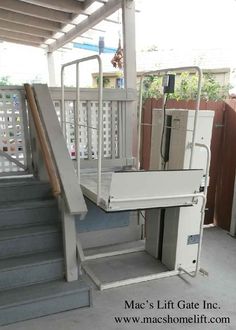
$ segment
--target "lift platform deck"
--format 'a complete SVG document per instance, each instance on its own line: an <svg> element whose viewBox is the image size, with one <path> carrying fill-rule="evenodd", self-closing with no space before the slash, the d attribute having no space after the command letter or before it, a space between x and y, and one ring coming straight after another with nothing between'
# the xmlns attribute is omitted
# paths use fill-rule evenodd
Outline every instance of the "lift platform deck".
<svg viewBox="0 0 236 330"><path fill-rule="evenodd" d="M195 170L148 171L128 171L102 172L101 177L101 185L98 191L98 177L96 172L81 171L81 187L84 195L107 212L111 212L129 210L133 210L180 206L189 206L193 205L195 196L199 195L199 189L203 174L203 170Z"/></svg>

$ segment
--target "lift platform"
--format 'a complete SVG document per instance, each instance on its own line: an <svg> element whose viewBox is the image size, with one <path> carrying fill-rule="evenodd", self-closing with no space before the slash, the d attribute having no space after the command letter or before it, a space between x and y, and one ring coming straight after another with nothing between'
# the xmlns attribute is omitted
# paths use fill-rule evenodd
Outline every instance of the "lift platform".
<svg viewBox="0 0 236 330"><path fill-rule="evenodd" d="M106 172L102 172L101 179L101 185L98 189L98 177L96 172L81 172L81 187L84 195L100 207L107 212L112 212L128 210L140 210L154 208L164 208L180 206L192 206L194 202L194 197L197 196L203 175L203 170L173 170L169 171L128 171Z"/></svg>

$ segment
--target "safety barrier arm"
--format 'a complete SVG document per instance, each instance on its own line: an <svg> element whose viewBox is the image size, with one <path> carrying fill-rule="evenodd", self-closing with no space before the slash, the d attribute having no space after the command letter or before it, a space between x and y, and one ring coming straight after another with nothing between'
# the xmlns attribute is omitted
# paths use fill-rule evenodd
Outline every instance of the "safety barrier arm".
<svg viewBox="0 0 236 330"><path fill-rule="evenodd" d="M47 171L50 182L52 187L53 195L56 196L60 195L61 191L59 179L57 173L51 154L50 150L45 133L39 114L37 109L37 105L35 100L34 95L32 88L29 84L25 84L24 86L26 94L26 96L32 116L34 124L37 134L41 149L42 154Z"/></svg>
<svg viewBox="0 0 236 330"><path fill-rule="evenodd" d="M189 168L191 169L193 164L194 148L195 150L196 142L196 134L199 114L200 104L201 92L202 80L202 76L203 76L201 68L197 66L188 66L184 67L170 68L156 70L152 71L144 72L141 77L140 82L139 96L138 119L138 132L137 159L136 166L138 170L140 166L140 158L141 136L141 129L142 123L141 125L142 115L142 99L143 85L143 81L145 76L166 74L169 72L175 72L196 71L198 74L198 87L196 105L196 109L194 119L194 124L192 140L192 144L191 151Z"/></svg>
<svg viewBox="0 0 236 330"><path fill-rule="evenodd" d="M94 60L98 60L99 70L99 83L98 90L99 88L98 103L98 154L97 177L97 205L99 205L101 197L101 183L102 161L102 148L103 126L103 82L102 63L100 55L94 55L88 57L75 60L64 64L61 69L61 124L63 133L66 139L66 126L65 103L65 97L64 74L65 68L72 65L76 65L76 96L75 121L75 143L77 166L77 171L78 181L80 184L80 157L79 134L80 125L79 120L79 109L80 99L79 76L79 64L83 62Z"/></svg>

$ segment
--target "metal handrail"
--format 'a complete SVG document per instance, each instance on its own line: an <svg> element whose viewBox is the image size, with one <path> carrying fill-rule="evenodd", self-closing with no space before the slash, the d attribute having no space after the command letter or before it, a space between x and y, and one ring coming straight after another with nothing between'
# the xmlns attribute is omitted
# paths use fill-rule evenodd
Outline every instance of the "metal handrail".
<svg viewBox="0 0 236 330"><path fill-rule="evenodd" d="M32 116L35 127L40 145L42 154L49 178L52 188L53 194L55 197L61 194L61 190L60 183L56 169L51 155L50 148L48 144L44 129L41 120L40 116L38 112L37 106L32 88L29 84L24 84L25 92L26 92L26 96Z"/></svg>
<svg viewBox="0 0 236 330"><path fill-rule="evenodd" d="M79 76L79 63L85 62L96 59L98 61L99 69L99 84L98 88L99 92L98 99L98 155L97 178L97 205L99 205L101 197L101 182L102 160L102 147L103 125L103 80L102 63L100 55L94 55L88 57L79 59L63 64L61 68L61 124L63 133L66 139L66 126L65 103L65 97L64 74L65 68L72 65L76 65L76 104L74 120L75 120L75 140L76 158L78 182L80 183L80 159L79 136L79 127L81 126L79 122L79 111L80 99Z"/></svg>
<svg viewBox="0 0 236 330"><path fill-rule="evenodd" d="M205 210L207 199L208 186L210 167L211 155L211 151L209 147L207 145L199 143L196 143L195 146L198 147L205 149L207 154L206 170L204 184L204 189L202 199L203 197L203 201L201 209L201 217L199 233L199 240L197 254L196 266L194 271L195 272L191 273L181 266L178 268L181 272L182 271L192 277L196 277L200 269L200 264L201 250L203 235L203 229L205 214Z"/></svg>
<svg viewBox="0 0 236 330"><path fill-rule="evenodd" d="M11 162L15 164L19 167L25 170L27 170L27 167L16 159L12 157L8 154L2 150L0 150L0 157L4 157Z"/></svg>
<svg viewBox="0 0 236 330"><path fill-rule="evenodd" d="M194 148L195 150L196 142L196 136L198 120L199 113L200 107L201 89L202 83L202 76L203 76L201 68L197 66L185 66L187 67L168 68L145 72L142 75L140 79L139 99L138 118L138 132L137 159L136 166L138 170L140 166L140 156L141 138L141 134L142 106L142 102L143 80L146 75L147 76L155 74L165 74L171 71L178 72L190 71L195 70L198 74L198 87L195 114L194 119L193 138L192 136L191 151L189 168L191 169L193 164Z"/></svg>

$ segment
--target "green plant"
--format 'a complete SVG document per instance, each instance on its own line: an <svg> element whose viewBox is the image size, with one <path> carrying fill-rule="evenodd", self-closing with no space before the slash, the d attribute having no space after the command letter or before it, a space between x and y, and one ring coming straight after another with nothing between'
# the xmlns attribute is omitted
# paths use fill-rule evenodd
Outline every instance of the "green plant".
<svg viewBox="0 0 236 330"><path fill-rule="evenodd" d="M162 93L162 81L161 77L158 77L153 75L151 76L145 77L143 81L143 99L145 100L148 98L160 98Z"/></svg>
<svg viewBox="0 0 236 330"><path fill-rule="evenodd" d="M0 77L0 84L1 86L10 85L9 76L4 76Z"/></svg>
<svg viewBox="0 0 236 330"><path fill-rule="evenodd" d="M198 79L197 75L188 73L189 72L184 72L180 75L177 75L176 78L175 92L169 96L170 98L178 100L195 100L197 96L198 84ZM215 101L224 99L228 97L229 91L231 87L230 85L220 85L214 78L212 74L206 73L203 78L201 94L201 99L206 100L211 100ZM151 76L144 79L143 92L143 97L144 101L148 98L160 98L162 94L162 78L155 76Z"/></svg>
<svg viewBox="0 0 236 330"><path fill-rule="evenodd" d="M109 86L110 82L110 79L107 77L103 77L103 86L104 88ZM99 84L99 79L100 81L99 77L100 76L96 77L96 81L97 87Z"/></svg>
<svg viewBox="0 0 236 330"><path fill-rule="evenodd" d="M230 84L224 85L223 86L221 85L217 82L215 80L212 76L211 74L206 74L204 77L204 82L201 95L203 99L208 100L216 100L214 101L221 100L227 98L230 89L232 88Z"/></svg>
<svg viewBox="0 0 236 330"><path fill-rule="evenodd" d="M190 77L189 73L185 72L184 72L178 77L177 75L176 80L176 82L175 93L171 95L171 98L178 100L184 100L191 99L195 99L197 95L197 76L195 75L191 75Z"/></svg>

